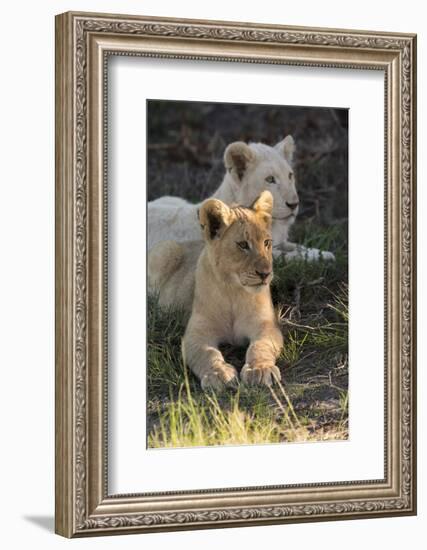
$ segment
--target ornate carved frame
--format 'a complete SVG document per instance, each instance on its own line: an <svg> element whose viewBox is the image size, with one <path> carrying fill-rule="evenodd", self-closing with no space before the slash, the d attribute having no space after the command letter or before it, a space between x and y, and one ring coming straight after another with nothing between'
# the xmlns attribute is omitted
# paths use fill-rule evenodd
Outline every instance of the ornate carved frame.
<svg viewBox="0 0 427 550"><path fill-rule="evenodd" d="M201 21L80 13L66 13L56 17L56 404L56 532L67 537L109 534L389 516L416 514L415 336L416 245L415 180L416 39L415 35L276 26L212 21ZM381 480L289 486L149 494L108 495L106 473L106 422L105 265L106 91L106 60L108 55L128 55L255 63L294 64L302 66L364 68L385 72L386 259L386 368L385 478Z"/></svg>

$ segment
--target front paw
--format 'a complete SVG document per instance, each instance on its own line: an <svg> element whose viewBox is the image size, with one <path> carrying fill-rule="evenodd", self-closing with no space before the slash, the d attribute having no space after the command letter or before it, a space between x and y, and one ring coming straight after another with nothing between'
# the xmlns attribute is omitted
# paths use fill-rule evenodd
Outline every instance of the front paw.
<svg viewBox="0 0 427 550"><path fill-rule="evenodd" d="M281 376L279 368L275 364L259 363L252 363L250 364L246 363L242 369L240 375L242 382L248 385L257 385L261 384L269 386L272 385L273 379L280 380Z"/></svg>
<svg viewBox="0 0 427 550"><path fill-rule="evenodd" d="M325 251L319 250L318 253L318 257L325 261L336 261L335 255L331 252L329 251Z"/></svg>
<svg viewBox="0 0 427 550"><path fill-rule="evenodd" d="M238 378L238 374L236 370L232 365L225 363L221 364L223 365L212 367L203 374L201 378L201 386L204 391L211 389L216 391L220 391L226 388L232 389L237 387L239 382Z"/></svg>
<svg viewBox="0 0 427 550"><path fill-rule="evenodd" d="M329 251L323 251L316 248L307 248L303 246L298 245L295 250L285 253L285 258L289 261L297 259L302 259L309 262L314 262L322 260L325 261L336 261L335 255Z"/></svg>

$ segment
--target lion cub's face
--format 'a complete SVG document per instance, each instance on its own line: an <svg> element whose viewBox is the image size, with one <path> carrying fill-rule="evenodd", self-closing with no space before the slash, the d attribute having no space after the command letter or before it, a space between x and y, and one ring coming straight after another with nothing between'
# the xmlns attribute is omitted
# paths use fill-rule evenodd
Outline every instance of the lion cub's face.
<svg viewBox="0 0 427 550"><path fill-rule="evenodd" d="M242 287L249 292L258 292L268 287L272 279L272 250L271 227L271 214L273 206L273 200L270 192L264 191L255 201L250 208L236 207L229 207L217 199L210 199L203 204L198 214L208 248L209 257L216 270L225 281Z"/></svg>
<svg viewBox="0 0 427 550"><path fill-rule="evenodd" d="M224 160L236 203L245 206L250 206L264 190L268 190L272 194L274 202L274 208L271 216L276 220L281 220L293 223L298 212L299 199L295 184L295 177L292 164L295 147L293 137L289 135L273 147L259 143L247 144L243 142L234 142L227 147L224 156Z"/></svg>

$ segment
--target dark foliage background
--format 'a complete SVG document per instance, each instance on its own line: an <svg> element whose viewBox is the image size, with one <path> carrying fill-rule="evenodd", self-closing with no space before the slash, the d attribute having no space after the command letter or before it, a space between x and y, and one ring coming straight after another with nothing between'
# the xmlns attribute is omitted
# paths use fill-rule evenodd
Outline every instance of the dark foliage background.
<svg viewBox="0 0 427 550"><path fill-rule="evenodd" d="M177 195L196 203L208 197L220 184L224 175L223 154L225 147L233 141L258 141L273 145L291 133L297 144L295 167L301 203L299 219L314 218L321 224L333 222L346 225L348 214L348 111L344 109L211 103L195 102L152 101L147 104L148 116L148 199L152 200L164 195Z"/></svg>

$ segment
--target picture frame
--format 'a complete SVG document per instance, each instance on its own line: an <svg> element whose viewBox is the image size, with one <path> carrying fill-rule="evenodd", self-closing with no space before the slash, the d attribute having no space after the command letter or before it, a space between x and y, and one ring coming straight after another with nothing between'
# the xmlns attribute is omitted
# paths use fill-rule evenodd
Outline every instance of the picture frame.
<svg viewBox="0 0 427 550"><path fill-rule="evenodd" d="M411 515L416 513L416 102L416 35L409 34L309 28L247 23L190 20L69 12L56 16L56 413L55 418L56 450L55 529L58 534L69 537L212 528ZM385 280L384 451L384 478L225 489L119 494L109 494L108 484L107 267L108 261L106 205L108 64L108 56L136 56L159 59L188 59L208 63L219 61L260 64L380 71L384 72Z"/></svg>

